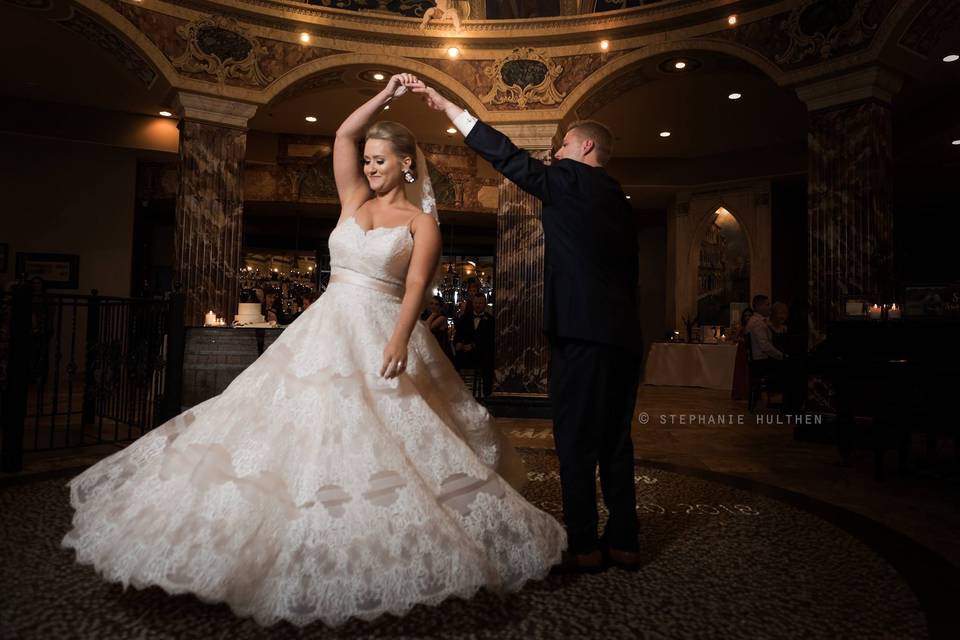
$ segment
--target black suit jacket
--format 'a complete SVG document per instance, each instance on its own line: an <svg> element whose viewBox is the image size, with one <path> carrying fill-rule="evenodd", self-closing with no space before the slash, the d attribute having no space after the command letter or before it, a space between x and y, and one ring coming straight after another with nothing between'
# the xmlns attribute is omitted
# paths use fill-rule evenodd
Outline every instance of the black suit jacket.
<svg viewBox="0 0 960 640"><path fill-rule="evenodd" d="M545 242L544 278L544 329L547 335L622 346L638 352L642 350L637 305L638 266L638 233L633 212L620 186L604 169L571 160L560 160L548 165L534 158L526 151L515 146L507 137L483 122L477 122L464 141L504 176L543 202L542 220Z"/></svg>
<svg viewBox="0 0 960 640"><path fill-rule="evenodd" d="M494 337L494 320L492 316L485 312L481 317L480 321L476 327L474 325L475 315L472 310L467 312L456 322L455 343L473 344L476 350L474 354L484 360L493 359Z"/></svg>

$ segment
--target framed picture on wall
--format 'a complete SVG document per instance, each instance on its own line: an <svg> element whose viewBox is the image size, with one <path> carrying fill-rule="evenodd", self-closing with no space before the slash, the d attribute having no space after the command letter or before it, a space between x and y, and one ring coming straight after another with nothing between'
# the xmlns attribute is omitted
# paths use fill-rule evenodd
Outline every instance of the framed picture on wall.
<svg viewBox="0 0 960 640"><path fill-rule="evenodd" d="M41 278L49 289L77 289L79 285L79 256L70 254L24 253L16 252L16 274L28 280L37 277Z"/></svg>
<svg viewBox="0 0 960 640"><path fill-rule="evenodd" d="M8 268L8 263L9 247L8 243L0 243L0 273L6 273Z"/></svg>

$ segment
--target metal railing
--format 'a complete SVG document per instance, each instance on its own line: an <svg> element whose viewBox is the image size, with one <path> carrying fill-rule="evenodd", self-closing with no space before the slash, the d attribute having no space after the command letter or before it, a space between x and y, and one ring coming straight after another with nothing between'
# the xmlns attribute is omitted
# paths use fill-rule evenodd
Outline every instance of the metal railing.
<svg viewBox="0 0 960 640"><path fill-rule="evenodd" d="M0 470L8 473L22 470L24 453L132 441L179 412L183 353L182 295L163 300L144 300L88 295L38 293L25 286L0 295L0 419L3 425L0 446Z"/></svg>

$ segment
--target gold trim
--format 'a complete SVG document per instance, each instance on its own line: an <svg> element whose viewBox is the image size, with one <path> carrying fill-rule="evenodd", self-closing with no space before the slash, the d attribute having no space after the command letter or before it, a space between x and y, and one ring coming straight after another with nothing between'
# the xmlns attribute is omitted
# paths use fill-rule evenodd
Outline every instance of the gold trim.
<svg viewBox="0 0 960 640"><path fill-rule="evenodd" d="M545 105L555 105L561 103L566 94L558 91L554 83L562 73L563 67L554 63L544 52L528 47L514 49L511 54L499 59L495 63L484 68L484 73L493 80L493 88L481 98L482 102L490 104L515 104L523 109L530 101ZM521 86L517 84L506 84L502 76L502 68L509 63L522 61L536 62L544 65L547 70L543 80L535 85Z"/></svg>
<svg viewBox="0 0 960 640"><path fill-rule="evenodd" d="M178 27L176 31L187 43L187 50L171 62L176 68L188 72L201 72L216 76L220 84L224 84L227 79L234 79L264 87L273 80L259 69L259 57L267 55L267 49L234 19L222 16L213 15ZM221 60L218 56L204 52L200 47L198 41L199 31L206 28L218 28L238 35L250 45L250 50L243 60L231 59Z"/></svg>

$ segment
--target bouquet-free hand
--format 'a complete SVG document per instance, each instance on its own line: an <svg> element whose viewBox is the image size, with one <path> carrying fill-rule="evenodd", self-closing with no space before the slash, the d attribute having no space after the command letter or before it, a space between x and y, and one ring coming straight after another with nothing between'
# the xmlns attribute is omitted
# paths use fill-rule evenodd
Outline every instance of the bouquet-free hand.
<svg viewBox="0 0 960 640"><path fill-rule="evenodd" d="M403 95L409 90L415 87L424 86L422 81L419 80L415 75L407 73L402 73L391 76L384 90L387 93L393 98L398 98Z"/></svg>
<svg viewBox="0 0 960 640"><path fill-rule="evenodd" d="M407 346L405 342L398 340L394 338L389 341L384 350L383 355L383 363L380 372L381 376L389 379L397 376L405 370L407 359Z"/></svg>
<svg viewBox="0 0 960 640"><path fill-rule="evenodd" d="M426 104L431 108L440 111L444 111L449 104L448 100L442 96L434 89L421 82L417 85L410 86L413 93L421 94Z"/></svg>

